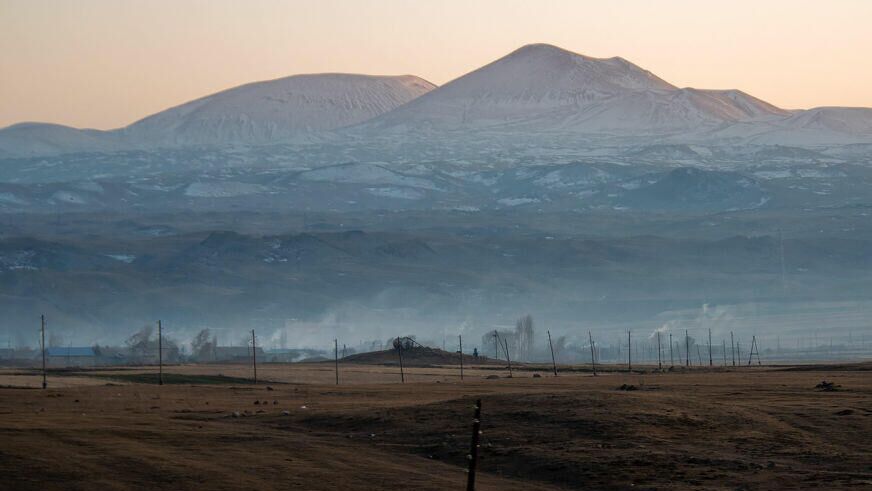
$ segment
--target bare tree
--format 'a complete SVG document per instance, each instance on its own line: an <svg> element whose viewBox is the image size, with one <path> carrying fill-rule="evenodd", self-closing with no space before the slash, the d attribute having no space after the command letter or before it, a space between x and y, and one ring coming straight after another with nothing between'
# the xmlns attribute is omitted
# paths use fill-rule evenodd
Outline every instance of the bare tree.
<svg viewBox="0 0 872 491"><path fill-rule="evenodd" d="M534 336L534 325L532 316L529 314L517 320L515 331L515 339L517 346L517 357L519 361L529 361L533 354Z"/></svg>
<svg viewBox="0 0 872 491"><path fill-rule="evenodd" d="M204 328L194 337L191 343L191 354L193 358L199 361L204 361L212 359L215 351L215 338L211 334L208 328Z"/></svg>

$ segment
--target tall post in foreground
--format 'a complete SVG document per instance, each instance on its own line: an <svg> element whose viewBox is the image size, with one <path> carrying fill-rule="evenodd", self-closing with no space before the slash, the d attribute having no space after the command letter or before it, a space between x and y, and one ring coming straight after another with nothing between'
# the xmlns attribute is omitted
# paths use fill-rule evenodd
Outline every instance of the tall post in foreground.
<svg viewBox="0 0 872 491"><path fill-rule="evenodd" d="M334 342L334 350L335 372L335 381L336 385L339 385L339 380L338 359L338 341L335 337Z"/></svg>
<svg viewBox="0 0 872 491"><path fill-rule="evenodd" d="M734 335L732 331L731 332L731 348L732 362L732 366L735 367L736 365L736 359L735 348Z"/></svg>
<svg viewBox="0 0 872 491"><path fill-rule="evenodd" d="M658 355L658 366L659 370L662 370L662 363L661 352L662 354L661 346L660 331L657 331L657 335Z"/></svg>
<svg viewBox="0 0 872 491"><path fill-rule="evenodd" d="M253 368L254 384L257 385L257 376L256 353L256 342L255 333L254 329L251 330L252 340L252 358Z"/></svg>
<svg viewBox="0 0 872 491"><path fill-rule="evenodd" d="M463 358L462 339L462 335L459 335L459 344L460 366L460 376L462 382L464 378L463 367Z"/></svg>
<svg viewBox="0 0 872 491"><path fill-rule="evenodd" d="M468 456L469 463L468 468L467 491L475 491L475 479L478 456L479 443L480 433L481 401L479 398L475 404L474 408L473 431L470 452Z"/></svg>
<svg viewBox="0 0 872 491"><path fill-rule="evenodd" d="M591 352L591 360L593 372L593 376L597 376L596 370L595 351L591 333L589 329L589 341Z"/></svg>
<svg viewBox="0 0 872 491"><path fill-rule="evenodd" d="M713 366L712 351L711 329L710 328L708 332L709 336L709 347L710 363L710 367L712 367Z"/></svg>
<svg viewBox="0 0 872 491"><path fill-rule="evenodd" d="M689 337L687 329L686 332L686 337L685 335L686 343L686 353L685 351L686 357L686 367L689 367Z"/></svg>
<svg viewBox="0 0 872 491"><path fill-rule="evenodd" d="M628 330L628 371L632 371L631 361L632 355L631 336L631 332L632 331Z"/></svg>
<svg viewBox="0 0 872 491"><path fill-rule="evenodd" d="M158 320L158 341L159 363L159 370L158 385L162 385L162 325L161 320Z"/></svg>
<svg viewBox="0 0 872 491"><path fill-rule="evenodd" d="M552 360L553 372L556 378L557 374L558 375L556 366L556 362L554 353L553 346L550 334L550 330L547 331Z"/></svg>
<svg viewBox="0 0 872 491"><path fill-rule="evenodd" d="M42 366L42 388L45 389L47 388L46 365L45 332L45 319L44 315L41 315L41 344Z"/></svg>
<svg viewBox="0 0 872 491"><path fill-rule="evenodd" d="M397 348L399 359L400 370L401 376L401 383L404 383L404 372L402 352L402 341L401 343L399 336L397 339Z"/></svg>
<svg viewBox="0 0 872 491"><path fill-rule="evenodd" d="M507 340L504 339L504 347L508 365L509 373L509 377L512 378L513 374L512 375L512 370L509 352L508 347Z"/></svg>
<svg viewBox="0 0 872 491"><path fill-rule="evenodd" d="M673 345L672 336L671 331L669 334L670 355L670 368L674 367Z"/></svg>

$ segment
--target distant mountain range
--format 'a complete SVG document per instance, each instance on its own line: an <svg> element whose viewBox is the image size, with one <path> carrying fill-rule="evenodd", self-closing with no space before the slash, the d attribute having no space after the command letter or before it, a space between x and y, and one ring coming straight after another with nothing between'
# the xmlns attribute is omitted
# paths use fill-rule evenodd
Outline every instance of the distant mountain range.
<svg viewBox="0 0 872 491"><path fill-rule="evenodd" d="M0 157L51 155L76 152L101 152L217 145L257 145L300 142L306 143L401 134L442 136L454 133L522 134L527 137L553 134L601 137L655 137L682 143L745 143L810 147L872 142L872 109L827 107L796 111L785 110L737 90L706 90L677 87L622 58L595 59L547 44L531 44L440 87L412 75L390 77L342 74L301 75L239 86L171 108L119 129L109 131L83 130L45 123L21 123L0 130Z"/></svg>

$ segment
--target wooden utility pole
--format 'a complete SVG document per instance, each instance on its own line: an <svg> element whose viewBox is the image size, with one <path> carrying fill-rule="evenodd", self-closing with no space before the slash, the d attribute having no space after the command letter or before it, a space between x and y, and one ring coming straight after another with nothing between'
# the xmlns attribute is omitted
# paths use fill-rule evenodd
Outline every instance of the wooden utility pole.
<svg viewBox="0 0 872 491"><path fill-rule="evenodd" d="M748 366L750 366L753 358L754 354L756 354L758 359L758 365L762 365L759 355L759 348L756 342L756 334L752 338L752 344L749 353L749 359Z"/></svg>
<svg viewBox="0 0 872 491"><path fill-rule="evenodd" d="M504 339L504 347L508 365L509 373L509 377L512 378L513 374L512 375L512 370L510 358L507 341L508 340Z"/></svg>
<svg viewBox="0 0 872 491"><path fill-rule="evenodd" d="M689 367L689 337L687 329L686 331L686 337L685 335L686 343L686 367Z"/></svg>
<svg viewBox="0 0 872 491"><path fill-rule="evenodd" d="M339 385L339 372L338 367L339 369L338 360L338 341L335 337L334 342L334 350L335 372L335 381L336 385Z"/></svg>
<svg viewBox="0 0 872 491"><path fill-rule="evenodd" d="M731 348L732 362L732 366L735 367L736 365L736 355L735 348L734 335L732 331L731 332Z"/></svg>
<svg viewBox="0 0 872 491"><path fill-rule="evenodd" d="M481 400L477 399L474 408L474 414L472 436L470 451L468 457L469 463L468 468L467 491L475 491L475 480L478 456L479 442L481 432L480 428L481 406Z"/></svg>
<svg viewBox="0 0 872 491"><path fill-rule="evenodd" d="M662 354L661 346L660 331L657 331L657 335L658 357L658 366L659 370L662 370L662 363L661 352Z"/></svg>
<svg viewBox="0 0 872 491"><path fill-rule="evenodd" d="M46 359L45 336L45 319L44 315L41 315L41 344L42 366L42 388L45 389L47 388L46 365Z"/></svg>
<svg viewBox="0 0 872 491"><path fill-rule="evenodd" d="M460 366L460 376L462 382L464 378L463 367L463 358L462 339L462 335L458 336L459 340L459 344Z"/></svg>
<svg viewBox="0 0 872 491"><path fill-rule="evenodd" d="M596 369L595 349L591 333L589 329L589 341L591 353L591 360L593 372L593 376L597 376Z"/></svg>
<svg viewBox="0 0 872 491"><path fill-rule="evenodd" d="M631 334L631 330L628 330L628 371L632 372L632 367L631 363L632 357Z"/></svg>
<svg viewBox="0 0 872 491"><path fill-rule="evenodd" d="M252 340L252 358L253 368L254 384L257 385L257 376L256 353L256 345L255 330L253 329L251 330Z"/></svg>
<svg viewBox="0 0 872 491"><path fill-rule="evenodd" d="M710 363L710 367L714 366L713 365L712 350L711 330L710 328L709 328L708 332L709 336L709 347Z"/></svg>
<svg viewBox="0 0 872 491"><path fill-rule="evenodd" d="M547 332L552 359L553 372L556 378L558 375L556 366L556 362L554 353L553 346L550 334L550 330L549 330L545 332Z"/></svg>
<svg viewBox="0 0 872 491"><path fill-rule="evenodd" d="M401 377L401 383L404 383L404 372L402 352L402 343L399 337L397 339L397 348L399 360L400 369Z"/></svg>
<svg viewBox="0 0 872 491"><path fill-rule="evenodd" d="M159 366L159 370L158 385L162 385L162 325L161 320L158 320L158 338Z"/></svg>

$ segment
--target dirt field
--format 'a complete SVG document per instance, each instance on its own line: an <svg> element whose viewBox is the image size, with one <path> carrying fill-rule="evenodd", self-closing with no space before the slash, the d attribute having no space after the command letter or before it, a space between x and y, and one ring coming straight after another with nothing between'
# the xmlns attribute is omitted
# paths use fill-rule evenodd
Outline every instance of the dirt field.
<svg viewBox="0 0 872 491"><path fill-rule="evenodd" d="M120 369L50 374L48 390L37 390L42 378L19 369L0 372L0 489L317 489L331 490L410 489L464 489L474 399L482 398L482 443L477 488L495 490L578 489L872 489L872 365L809 367L793 370L762 368L662 373L563 373L556 378L546 370L516 370L510 380L502 367L467 368L463 383L456 367L407 368L405 385L400 383L398 367L341 364L340 387L335 385L332 363L258 366L259 385L250 384L251 368L241 365L165 367L167 385L155 386L156 369ZM823 379L841 385L832 392L814 388ZM636 390L618 390L621 385L632 385Z"/></svg>

